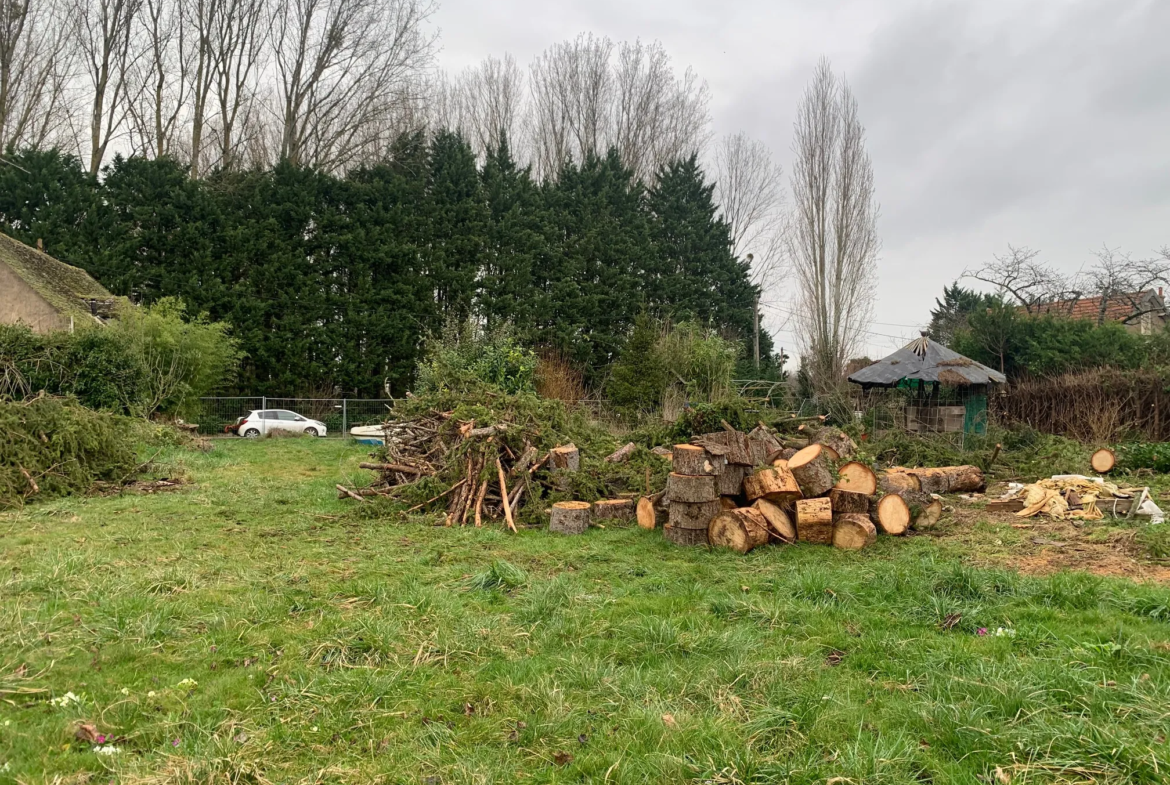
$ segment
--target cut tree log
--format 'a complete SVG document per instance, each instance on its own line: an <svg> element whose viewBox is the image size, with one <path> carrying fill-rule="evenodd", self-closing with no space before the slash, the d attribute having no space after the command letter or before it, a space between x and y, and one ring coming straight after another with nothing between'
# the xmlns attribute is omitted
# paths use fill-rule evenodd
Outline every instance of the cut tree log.
<svg viewBox="0 0 1170 785"><path fill-rule="evenodd" d="M883 533L896 536L905 534L910 527L912 516L910 509L906 502L899 494L887 494L877 502L874 520L880 528Z"/></svg>
<svg viewBox="0 0 1170 785"><path fill-rule="evenodd" d="M604 462L613 463L624 463L628 461L637 448L636 443L629 442L608 456L604 458Z"/></svg>
<svg viewBox="0 0 1170 785"><path fill-rule="evenodd" d="M896 467L889 469L888 474L909 474L917 477L921 484L921 490L928 493L936 494L959 493L983 491L986 486L983 472L979 467L968 465L924 468L910 468Z"/></svg>
<svg viewBox="0 0 1170 785"><path fill-rule="evenodd" d="M800 499L795 505L797 534L800 541L821 544L831 544L833 530L831 501L827 498Z"/></svg>
<svg viewBox="0 0 1170 785"><path fill-rule="evenodd" d="M721 495L719 501L721 509L725 511L738 508L741 506L735 496L727 495Z"/></svg>
<svg viewBox="0 0 1170 785"><path fill-rule="evenodd" d="M851 461L840 466L837 473L838 477L834 487L843 490L872 496L877 490L878 484L877 474L868 466L858 461Z"/></svg>
<svg viewBox="0 0 1170 785"><path fill-rule="evenodd" d="M786 447L774 455L771 463L776 466L781 460L786 465L791 458L799 452L799 449L794 447Z"/></svg>
<svg viewBox="0 0 1170 785"><path fill-rule="evenodd" d="M1116 458L1115 454L1111 449L1103 448L1094 452L1091 458L1090 463L1093 471L1103 474L1111 471L1116 466Z"/></svg>
<svg viewBox="0 0 1170 785"><path fill-rule="evenodd" d="M723 466L722 470L717 476L717 488L721 496L736 496L743 492L744 477L750 474L750 467L728 464Z"/></svg>
<svg viewBox="0 0 1170 785"><path fill-rule="evenodd" d="M660 446L656 446L650 451L654 454L666 459L671 462L673 454L671 450Z"/></svg>
<svg viewBox="0 0 1170 785"><path fill-rule="evenodd" d="M549 530L554 532L566 534L580 534L586 531L589 527L592 516L592 505L588 502L578 501L554 502L551 511Z"/></svg>
<svg viewBox="0 0 1170 785"><path fill-rule="evenodd" d="M750 502L762 498L781 504L801 498L802 494L796 479L787 466L775 466L769 469L762 469L745 477L743 483L744 492Z"/></svg>
<svg viewBox="0 0 1170 785"><path fill-rule="evenodd" d="M933 499L928 505L924 506L914 519L911 527L917 530L927 529L937 524L941 518L944 512L944 507L942 502L937 499Z"/></svg>
<svg viewBox="0 0 1170 785"><path fill-rule="evenodd" d="M753 505L764 517L768 524L771 535L782 542L787 543L795 542L797 538L797 530L788 512L779 505L764 499L759 499Z"/></svg>
<svg viewBox="0 0 1170 785"><path fill-rule="evenodd" d="M796 480L803 495L807 498L820 496L828 492L834 485L834 473L831 469L828 459L822 446L818 444L813 444L796 453L788 461L788 468Z"/></svg>
<svg viewBox="0 0 1170 785"><path fill-rule="evenodd" d="M832 542L834 547L846 549L861 549L876 542L877 532L872 521L865 514L839 514L834 518Z"/></svg>
<svg viewBox="0 0 1170 785"><path fill-rule="evenodd" d="M554 469L563 469L574 472L580 470L580 452L576 446L571 443L567 445L554 447L550 452L551 462Z"/></svg>
<svg viewBox="0 0 1170 785"><path fill-rule="evenodd" d="M678 474L696 476L717 475L724 461L722 457L714 456L703 447L698 445L684 444L678 444L672 450L672 470Z"/></svg>
<svg viewBox="0 0 1170 785"><path fill-rule="evenodd" d="M706 546L709 544L708 539L708 532L706 528L698 529L682 529L674 527L668 524L663 529L665 538L669 541L677 545L684 546Z"/></svg>
<svg viewBox="0 0 1170 785"><path fill-rule="evenodd" d="M857 454L857 446L850 436L841 430L830 426L826 426L816 430L812 436L812 443L820 444L831 449L841 459L850 460Z"/></svg>
<svg viewBox="0 0 1170 785"><path fill-rule="evenodd" d="M837 488L829 491L829 496L834 514L868 514L870 495Z"/></svg>
<svg viewBox="0 0 1170 785"><path fill-rule="evenodd" d="M726 547L741 553L746 553L759 546L767 543L769 539L769 526L761 512L754 508L748 507L723 512L713 518L708 529L708 542L715 547Z"/></svg>
<svg viewBox="0 0 1170 785"><path fill-rule="evenodd" d="M601 500L594 503L593 508L594 518L601 520L630 520L634 518L634 503L632 499L618 499Z"/></svg>
<svg viewBox="0 0 1170 785"><path fill-rule="evenodd" d="M659 504L654 497L643 497L638 500L636 511L636 519L639 526L650 531L668 522L668 507Z"/></svg>
<svg viewBox="0 0 1170 785"><path fill-rule="evenodd" d="M781 450L783 446L772 433L762 426L759 426L748 433L748 451L754 466L768 465L768 459L772 454Z"/></svg>
<svg viewBox="0 0 1170 785"><path fill-rule="evenodd" d="M400 464L390 463L380 463L360 462L358 468L384 472L397 472L414 475L418 476L424 474L424 470L414 467Z"/></svg>
<svg viewBox="0 0 1170 785"><path fill-rule="evenodd" d="M923 491L921 482L917 476L909 474L896 473L892 474L887 473L882 475L879 481L879 487L885 493L919 492Z"/></svg>
<svg viewBox="0 0 1170 785"><path fill-rule="evenodd" d="M671 502L695 503L717 501L719 496L715 477L708 475L700 476L672 473L668 476L666 493Z"/></svg>
<svg viewBox="0 0 1170 785"><path fill-rule="evenodd" d="M825 456L829 460L833 462L840 461L841 457L836 451L835 449L827 445L820 445Z"/></svg>
<svg viewBox="0 0 1170 785"><path fill-rule="evenodd" d="M712 518L723 510L722 506L718 500L707 502L691 503L671 501L669 506L668 525L681 529L706 529Z"/></svg>
<svg viewBox="0 0 1170 785"><path fill-rule="evenodd" d="M729 464L750 466L753 462L745 434L732 430L705 434L693 439L692 443L707 448L712 454L724 457Z"/></svg>

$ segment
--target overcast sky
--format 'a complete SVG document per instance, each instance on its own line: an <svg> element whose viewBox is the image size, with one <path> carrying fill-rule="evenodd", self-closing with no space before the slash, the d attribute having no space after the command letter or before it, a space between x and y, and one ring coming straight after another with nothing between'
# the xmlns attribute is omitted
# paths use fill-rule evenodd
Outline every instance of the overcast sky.
<svg viewBox="0 0 1170 785"><path fill-rule="evenodd" d="M440 29L440 65L454 71L492 54L512 53L523 67L549 45L587 31L619 40L660 40L680 71L691 65L709 83L715 135L742 130L767 142L788 169L795 107L819 57L825 54L853 86L866 127L882 215L878 227L883 243L869 353L880 357L918 333L942 287L1012 243L1041 249L1043 259L1070 271L1078 269L1102 243L1144 255L1170 243L1170 3L1166 0L985 0L961 2L842 0L444 0L435 20ZM794 346L792 334L780 330L783 312L773 309L767 322L781 346Z"/></svg>

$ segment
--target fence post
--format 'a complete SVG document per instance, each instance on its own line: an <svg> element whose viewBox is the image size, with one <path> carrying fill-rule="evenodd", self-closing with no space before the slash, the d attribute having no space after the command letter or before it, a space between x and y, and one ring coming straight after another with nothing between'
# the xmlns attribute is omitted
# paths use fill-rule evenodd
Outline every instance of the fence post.
<svg viewBox="0 0 1170 785"><path fill-rule="evenodd" d="M347 399L342 399L342 423L341 436L344 438L348 432L347 423Z"/></svg>
<svg viewBox="0 0 1170 785"><path fill-rule="evenodd" d="M262 396L262 409L267 409L267 398L266 396Z"/></svg>

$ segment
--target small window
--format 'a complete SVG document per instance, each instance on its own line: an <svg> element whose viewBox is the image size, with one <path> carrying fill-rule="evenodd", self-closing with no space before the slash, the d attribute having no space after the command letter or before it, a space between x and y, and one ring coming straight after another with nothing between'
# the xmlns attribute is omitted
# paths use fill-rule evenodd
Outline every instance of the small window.
<svg viewBox="0 0 1170 785"><path fill-rule="evenodd" d="M277 413L279 420L286 421L294 421L298 419L298 415L293 412L285 410L279 410Z"/></svg>
<svg viewBox="0 0 1170 785"><path fill-rule="evenodd" d="M262 411L259 413L260 419L267 420L273 420L277 419L277 415L275 411Z"/></svg>

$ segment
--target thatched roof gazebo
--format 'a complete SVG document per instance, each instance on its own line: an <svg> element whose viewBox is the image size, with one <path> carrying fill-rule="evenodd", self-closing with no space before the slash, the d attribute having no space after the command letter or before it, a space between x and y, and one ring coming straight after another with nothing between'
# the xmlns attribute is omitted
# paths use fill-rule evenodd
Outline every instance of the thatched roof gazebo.
<svg viewBox="0 0 1170 785"><path fill-rule="evenodd" d="M847 379L868 391L874 388L900 388L917 392L916 404L906 407L906 428L915 431L983 433L987 428L987 392L992 385L1007 383L1003 374L962 355L932 340L923 331L923 335L887 357L850 375ZM944 406L944 399L955 404Z"/></svg>

